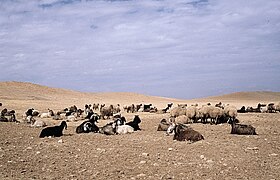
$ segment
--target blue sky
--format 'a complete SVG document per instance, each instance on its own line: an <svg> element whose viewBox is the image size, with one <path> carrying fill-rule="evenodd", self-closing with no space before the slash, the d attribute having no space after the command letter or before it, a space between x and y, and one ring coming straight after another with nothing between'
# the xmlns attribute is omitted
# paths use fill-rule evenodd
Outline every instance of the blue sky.
<svg viewBox="0 0 280 180"><path fill-rule="evenodd" d="M86 92L135 92L150 95L180 98L185 99L217 95L240 91L280 91L280 0L227 0L92 0L0 0L0 81L25 81L49 86L76 90Z"/></svg>

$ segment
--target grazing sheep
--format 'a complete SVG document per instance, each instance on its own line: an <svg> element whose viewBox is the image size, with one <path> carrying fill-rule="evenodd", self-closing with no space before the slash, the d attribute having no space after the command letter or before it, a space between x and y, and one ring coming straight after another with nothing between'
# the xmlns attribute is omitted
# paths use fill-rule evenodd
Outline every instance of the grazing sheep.
<svg viewBox="0 0 280 180"><path fill-rule="evenodd" d="M230 123L234 121L235 121L236 118L238 114L237 112L237 108L234 106L226 106L224 109L225 116L227 117L228 121L228 123Z"/></svg>
<svg viewBox="0 0 280 180"><path fill-rule="evenodd" d="M197 142L195 141L203 140L204 138L200 133L196 131L191 128L186 128L180 125L175 125L174 128L174 134L175 132L173 139L173 140L184 141Z"/></svg>
<svg viewBox="0 0 280 180"><path fill-rule="evenodd" d="M92 106L92 109L95 110L99 110L99 103L97 104L94 103Z"/></svg>
<svg viewBox="0 0 280 180"><path fill-rule="evenodd" d="M186 115L186 108L184 107L178 106L180 107L176 107L172 109L171 108L170 115L170 116L175 117L177 117L182 115Z"/></svg>
<svg viewBox="0 0 280 180"><path fill-rule="evenodd" d="M207 119L210 118L210 110L211 112L214 108L214 106L208 105L204 105L206 106L202 106L199 110L198 108L200 119L201 117L201 122L205 124L206 122L207 124Z"/></svg>
<svg viewBox="0 0 280 180"><path fill-rule="evenodd" d="M119 134L124 134L133 133L134 131L133 127L132 127L128 125L117 125L116 128L116 133Z"/></svg>
<svg viewBox="0 0 280 180"><path fill-rule="evenodd" d="M109 116L113 116L113 105L111 105L108 107L101 106L100 111L100 117L103 119L105 119L105 116L107 116L107 120L108 119L111 117Z"/></svg>
<svg viewBox="0 0 280 180"><path fill-rule="evenodd" d="M141 122L141 120L138 115L134 115L136 116L134 117L133 121L131 121L125 124L130 126L133 127L134 131L141 130L139 126L139 125Z"/></svg>
<svg viewBox="0 0 280 180"><path fill-rule="evenodd" d="M171 122L183 124L188 124L192 123L192 120L187 117L186 115L182 115L177 117L176 118L172 117L171 116L169 121Z"/></svg>
<svg viewBox="0 0 280 180"><path fill-rule="evenodd" d="M42 138L50 136L59 137L63 135L63 133L62 132L64 128L67 129L67 123L64 121L63 120L59 126L48 127L43 129L40 134L39 137Z"/></svg>
<svg viewBox="0 0 280 180"><path fill-rule="evenodd" d="M113 113L114 114L119 113L121 111L120 106L120 104L115 105L117 106L113 106L113 111L112 109Z"/></svg>
<svg viewBox="0 0 280 180"><path fill-rule="evenodd" d="M43 121L41 120L35 120L31 125L31 127L44 127L48 125Z"/></svg>
<svg viewBox="0 0 280 180"><path fill-rule="evenodd" d="M158 131L167 131L168 128L171 124L171 122L166 120L167 119L162 119L159 124L157 130Z"/></svg>
<svg viewBox="0 0 280 180"><path fill-rule="evenodd" d="M250 125L241 124L237 124L234 122L232 123L231 124L231 128L232 126L231 133L231 134L246 135L257 135L254 127Z"/></svg>
<svg viewBox="0 0 280 180"><path fill-rule="evenodd" d="M219 107L214 107L210 109L209 114L210 119L210 123L213 124L213 123L217 125L217 124L222 123L221 119L225 114L223 109Z"/></svg>
<svg viewBox="0 0 280 180"><path fill-rule="evenodd" d="M187 104L178 104L177 106L182 108L186 108L187 106Z"/></svg>
<svg viewBox="0 0 280 180"><path fill-rule="evenodd" d="M191 107L187 107L186 111L186 115L188 119L192 120L193 122L197 122L198 118L198 110L196 106L189 106Z"/></svg>

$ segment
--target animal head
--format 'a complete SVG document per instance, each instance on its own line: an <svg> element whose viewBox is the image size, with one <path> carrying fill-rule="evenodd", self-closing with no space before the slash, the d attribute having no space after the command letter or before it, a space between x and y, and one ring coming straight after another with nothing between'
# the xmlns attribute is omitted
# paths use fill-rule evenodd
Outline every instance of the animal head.
<svg viewBox="0 0 280 180"><path fill-rule="evenodd" d="M134 122L139 124L141 122L141 118L140 120L139 115L135 115L133 122L134 120Z"/></svg>
<svg viewBox="0 0 280 180"><path fill-rule="evenodd" d="M166 135L168 135L172 134L176 126L176 124L174 122L172 123L171 124L168 128L167 130Z"/></svg>
<svg viewBox="0 0 280 180"><path fill-rule="evenodd" d="M67 129L67 125L66 121L62 121L60 126L66 129Z"/></svg>

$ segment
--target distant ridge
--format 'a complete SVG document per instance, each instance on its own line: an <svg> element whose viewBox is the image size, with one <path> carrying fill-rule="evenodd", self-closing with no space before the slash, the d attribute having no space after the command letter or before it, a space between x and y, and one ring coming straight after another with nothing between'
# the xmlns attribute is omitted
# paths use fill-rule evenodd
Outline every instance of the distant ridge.
<svg viewBox="0 0 280 180"><path fill-rule="evenodd" d="M54 88L28 82L23 82L10 81L6 82L0 82L0 99L7 100L27 100L48 101L60 103L64 102L65 104L74 103L91 103L95 102L110 103L116 103L114 102L125 104L146 102L145 103L155 102L159 103L164 104L171 102L179 103L184 102L209 101L265 101L280 102L280 92L261 91L247 92L239 92L217 96L188 100L145 95L137 93L129 92L108 92L88 93L71 90L60 88Z"/></svg>
<svg viewBox="0 0 280 180"><path fill-rule="evenodd" d="M226 101L231 100L254 101L279 101L280 103L280 92L264 91L254 91L250 92L237 92L229 94L222 95L216 96L211 96L203 99L214 100L221 100Z"/></svg>

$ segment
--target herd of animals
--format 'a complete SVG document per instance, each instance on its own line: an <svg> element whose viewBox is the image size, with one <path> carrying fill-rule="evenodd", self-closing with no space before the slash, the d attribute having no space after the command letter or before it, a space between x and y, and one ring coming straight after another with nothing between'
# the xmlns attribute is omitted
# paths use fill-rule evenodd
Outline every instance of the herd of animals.
<svg viewBox="0 0 280 180"><path fill-rule="evenodd" d="M255 128L252 125L240 124L237 118L238 113L265 113L273 113L280 112L280 103L276 104L272 103L268 104L258 104L256 108L243 106L240 110L231 105L225 105L221 102L213 106L209 103L200 107L196 104L189 106L186 104L180 104L176 107L172 107L174 103L168 103L166 108L159 110L151 104L143 104L124 106L123 111L130 113L142 112L159 113L168 113L170 114L168 119L162 119L159 123L157 131L166 131L166 135L174 134L173 140L195 142L204 139L203 135L186 124L192 123L215 124L227 123L231 124L231 134L250 135L257 135ZM132 121L126 123L126 118L120 114L121 108L119 104L106 106L103 104L96 104L90 105L86 104L83 110L76 107L75 105L64 109L55 113L50 108L47 113L42 113L32 108L29 109L24 113L22 122L29 123L34 127L44 127L39 136L41 138L53 136L54 137L59 137L63 135L63 130L67 128L67 122L82 120L84 121L80 125L76 127L76 133L99 133L107 135L126 134L141 130L139 126L141 122L139 115L135 115ZM21 122L17 120L15 110L8 110L5 108L1 110L0 122ZM58 126L46 127L46 123L42 119L45 118L51 118L55 120L61 120L61 124ZM106 119L111 119L111 122L99 128L96 124L99 120Z"/></svg>

